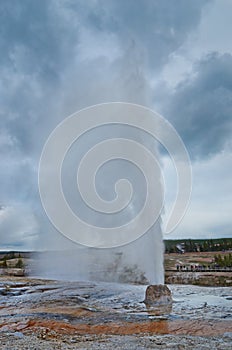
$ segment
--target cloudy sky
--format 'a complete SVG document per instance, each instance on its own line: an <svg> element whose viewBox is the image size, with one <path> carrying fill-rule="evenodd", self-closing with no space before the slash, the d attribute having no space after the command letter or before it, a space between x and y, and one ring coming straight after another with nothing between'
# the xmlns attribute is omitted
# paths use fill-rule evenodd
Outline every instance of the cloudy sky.
<svg viewBox="0 0 232 350"><path fill-rule="evenodd" d="M232 38L232 2L228 0L111 0L40 0L2 0L0 4L0 152L1 159L0 185L0 249L35 249L44 235L53 230L42 211L38 192L37 175L39 158L45 141L56 125L69 115L82 108L103 102L124 101L145 105L159 112L173 124L182 138L191 157L193 176L192 200L185 218L169 238L184 237L231 237L232 215L232 178L230 172L232 168ZM164 173L167 184L167 211L175 195L175 177L171 161L167 156L163 156Z"/></svg>

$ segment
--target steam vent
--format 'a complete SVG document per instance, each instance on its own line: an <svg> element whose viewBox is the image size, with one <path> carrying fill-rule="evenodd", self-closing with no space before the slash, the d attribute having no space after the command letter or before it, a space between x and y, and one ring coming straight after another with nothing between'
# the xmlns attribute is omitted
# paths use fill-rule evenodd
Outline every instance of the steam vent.
<svg viewBox="0 0 232 350"><path fill-rule="evenodd" d="M149 285L146 290L145 298L144 303L148 306L168 305L172 304L172 297L171 292L167 286L168 285L163 285L159 284L161 285Z"/></svg>

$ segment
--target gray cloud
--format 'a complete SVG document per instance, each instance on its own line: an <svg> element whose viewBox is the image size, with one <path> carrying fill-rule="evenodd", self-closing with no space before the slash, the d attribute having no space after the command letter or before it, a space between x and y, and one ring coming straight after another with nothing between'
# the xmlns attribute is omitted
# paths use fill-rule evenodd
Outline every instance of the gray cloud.
<svg viewBox="0 0 232 350"><path fill-rule="evenodd" d="M35 248L35 244L37 239L38 227L35 217L32 213L22 206L21 205L14 207L2 207L0 210L0 237L1 247L6 247L4 248L10 250L15 248L20 249L26 249L30 250Z"/></svg>
<svg viewBox="0 0 232 350"><path fill-rule="evenodd" d="M39 88L43 85L58 85L67 67L72 64L73 72L80 71L79 65L81 61L79 56L85 44L86 48L96 40L99 47L93 47L97 52L101 58L107 57L104 42L113 33L124 50L128 51L133 41L138 49L143 50L148 55L152 70L159 68L161 63L167 60L169 54L181 45L190 31L196 26L200 19L202 8L207 1L178 1L178 7L175 1L155 1L147 0L145 6L143 0L129 1L93 1L89 2L83 1L27 1L21 2L10 0L0 3L1 23L0 31L1 35L0 45L1 49L1 64L3 76L7 78L7 74L23 76L24 89L17 96L7 95L8 99L13 96L17 106L26 99L26 91L28 80L35 81ZM88 32L89 36L85 36L86 42L82 43L80 37L84 32ZM92 59L91 55L86 60L89 65ZM18 86L14 86L16 91Z"/></svg>
<svg viewBox="0 0 232 350"><path fill-rule="evenodd" d="M200 20L202 8L209 1L191 1L187 2L183 0L179 1L170 1L166 0L162 1L154 0L150 0L146 1L146 6L143 0L134 0L125 1L124 0L111 2L110 10L112 14L111 16L114 20L114 29L118 30L119 35L123 35L122 41L134 39L137 45L146 52L147 61L152 71L159 69L161 65L168 61L168 55L182 45L191 30L196 27Z"/></svg>
<svg viewBox="0 0 232 350"><path fill-rule="evenodd" d="M21 156L33 157L39 154L44 141L55 125L70 113L81 107L105 101L120 99L144 104L149 93L145 73L147 66L143 61L148 57L150 69L155 70L167 59L168 55L182 43L190 30L199 22L202 8L206 1L178 1L178 7L175 1L146 1L146 6L142 0L130 1L39 1L27 1L21 2L11 0L1 2L0 7L1 18L0 31L1 66L0 99L0 129L15 140L14 151L21 150Z"/></svg>
<svg viewBox="0 0 232 350"><path fill-rule="evenodd" d="M206 157L219 152L223 151L231 140L232 124L232 55L225 54L212 53L195 63L192 74L182 82L176 86L175 90L169 95L163 108L164 113L176 127L183 139L192 157L197 158Z"/></svg>

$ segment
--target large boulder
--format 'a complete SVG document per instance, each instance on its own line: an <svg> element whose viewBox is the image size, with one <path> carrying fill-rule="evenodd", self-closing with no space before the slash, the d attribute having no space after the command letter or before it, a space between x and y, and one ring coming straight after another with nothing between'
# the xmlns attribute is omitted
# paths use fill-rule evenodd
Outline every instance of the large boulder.
<svg viewBox="0 0 232 350"><path fill-rule="evenodd" d="M172 303L172 297L171 292L167 286L168 285L149 285L146 290L145 298L144 303L148 306L167 305L173 304Z"/></svg>

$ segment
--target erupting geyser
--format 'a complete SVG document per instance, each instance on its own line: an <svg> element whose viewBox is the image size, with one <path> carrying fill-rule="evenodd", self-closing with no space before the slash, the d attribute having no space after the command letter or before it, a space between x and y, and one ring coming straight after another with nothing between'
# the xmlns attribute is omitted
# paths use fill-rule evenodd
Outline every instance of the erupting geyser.
<svg viewBox="0 0 232 350"><path fill-rule="evenodd" d="M71 246L72 252L65 253L59 252L57 259L53 253L52 263L46 264L47 275L58 278L96 280L118 282L132 282L157 285L164 284L163 253L163 244L161 226L161 216L164 198L163 181L157 148L157 139L172 156L176 166L179 180L179 190L174 208L167 225L167 232L174 228L183 215L189 198L191 175L188 166L188 157L182 142L175 131L166 120L154 112L141 106L125 103L109 103L91 107L78 112L65 119L51 134L43 150L40 163L39 176L40 193L43 205L52 223L65 237L74 242ZM51 266L51 274L47 270Z"/></svg>

